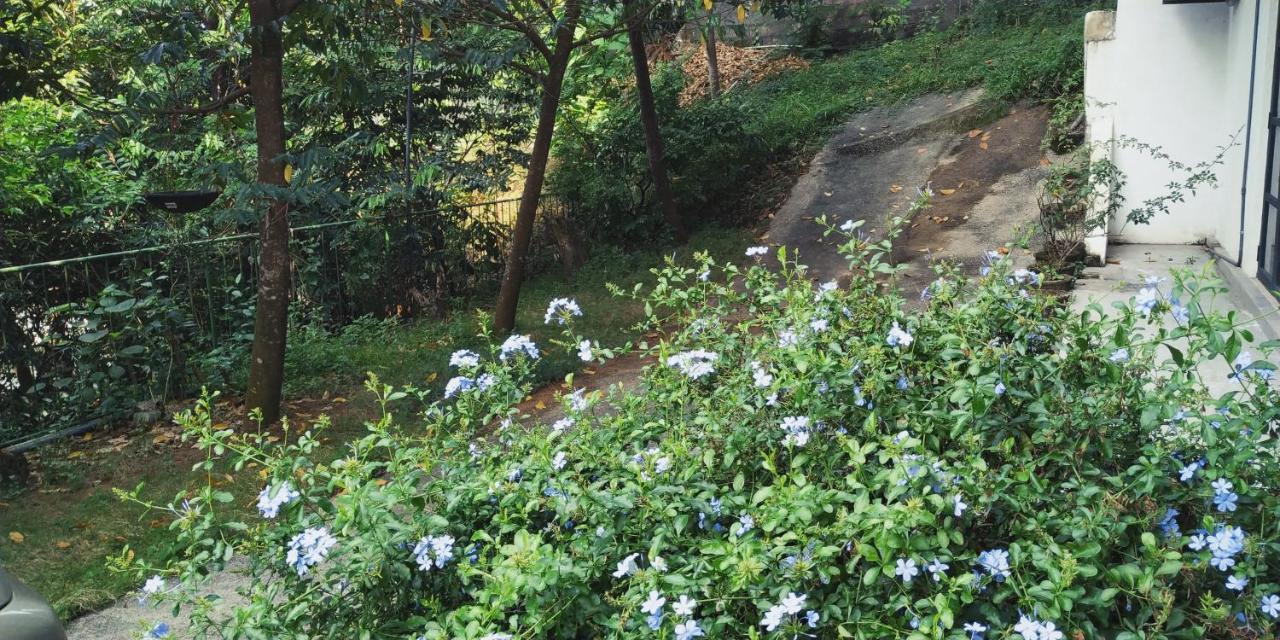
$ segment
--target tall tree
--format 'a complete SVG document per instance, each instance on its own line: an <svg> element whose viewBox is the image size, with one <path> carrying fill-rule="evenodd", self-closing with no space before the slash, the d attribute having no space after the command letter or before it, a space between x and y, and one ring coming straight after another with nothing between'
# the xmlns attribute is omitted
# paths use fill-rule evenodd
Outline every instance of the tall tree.
<svg viewBox="0 0 1280 640"><path fill-rule="evenodd" d="M565 77L575 51L598 40L620 34L626 30L626 20L613 21L607 12L585 15L586 0L567 0L552 3L545 0L418 0L427 12L437 16L447 26L459 25L470 27L439 41L438 51L447 57L468 62L482 61L495 67L505 66L528 75L537 83L541 93L533 143L494 316L494 326L499 333L514 329L519 295L526 272L526 266L546 172Z"/></svg>
<svg viewBox="0 0 1280 640"><path fill-rule="evenodd" d="M277 194L269 198L259 226L259 270L251 360L245 402L247 408L259 411L263 421L269 425L279 418L282 392L288 318L290 275L288 202ZM254 105L254 119L257 144L257 182L269 191L283 191L285 184L285 159L287 136L284 123L283 65L284 47L281 31L284 20L302 0L249 0L250 24L250 76L249 89Z"/></svg>
<svg viewBox="0 0 1280 640"><path fill-rule="evenodd" d="M687 241L688 235L687 229L677 209L666 169L664 144L661 135L650 76L647 51L644 39L644 13L636 0L626 0L627 35L634 68L637 98L642 125L644 130L648 163L656 197L662 212L663 219L671 229L676 240L682 244Z"/></svg>
<svg viewBox="0 0 1280 640"><path fill-rule="evenodd" d="M705 46L705 52L708 76L708 96L713 98L718 96L721 91L721 82L719 70L717 48L717 32L716 17L712 0L704 0L704 7L706 14L706 24L703 33L703 42Z"/></svg>

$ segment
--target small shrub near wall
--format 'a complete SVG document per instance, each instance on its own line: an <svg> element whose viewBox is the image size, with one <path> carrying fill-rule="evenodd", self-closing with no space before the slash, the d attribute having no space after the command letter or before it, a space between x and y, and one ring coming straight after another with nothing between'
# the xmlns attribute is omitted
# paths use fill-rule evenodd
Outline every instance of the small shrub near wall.
<svg viewBox="0 0 1280 640"><path fill-rule="evenodd" d="M752 249L753 267L711 263L661 270L646 294L654 327L676 327L641 351L657 357L634 392L564 397L565 417L543 423L511 409L527 393L529 368L546 350L564 348L596 362L617 355L573 330L574 305L559 299L547 310L548 323L566 322L563 344L533 345L519 336L499 336L485 353L458 352L446 391L418 418L396 425L388 414L334 460L316 459L324 424L279 443L214 427L205 407L185 417L189 437L265 479L256 509L247 517L231 505L238 498L214 488L179 497L172 509L179 552L168 563L119 562L147 578L146 596L158 602L193 604L198 637L241 638L795 638L1273 638L1280 613L1280 483L1272 370L1237 318L1206 312L1200 304L1218 285L1189 276L1146 282L1130 304L1105 317L1098 307L1078 314L1037 293L1038 277L995 253L977 282L941 267L917 312L888 284L887 243L866 243L849 224L839 231L854 272L849 285L812 284L781 250ZM248 602L233 611L202 600L206 576L237 554L248 559ZM1202 364L1216 358L1232 363L1232 392L1211 396ZM370 385L387 409L412 393Z"/></svg>

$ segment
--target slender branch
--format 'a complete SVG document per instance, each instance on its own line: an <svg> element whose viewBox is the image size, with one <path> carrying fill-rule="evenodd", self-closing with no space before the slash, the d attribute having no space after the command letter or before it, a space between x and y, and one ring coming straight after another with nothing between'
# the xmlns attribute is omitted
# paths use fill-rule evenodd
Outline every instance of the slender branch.
<svg viewBox="0 0 1280 640"><path fill-rule="evenodd" d="M152 113L167 115L203 115L217 111L225 107L231 102L249 94L249 87L245 84L228 92L221 97L207 104L191 108L178 108L166 110L160 110Z"/></svg>

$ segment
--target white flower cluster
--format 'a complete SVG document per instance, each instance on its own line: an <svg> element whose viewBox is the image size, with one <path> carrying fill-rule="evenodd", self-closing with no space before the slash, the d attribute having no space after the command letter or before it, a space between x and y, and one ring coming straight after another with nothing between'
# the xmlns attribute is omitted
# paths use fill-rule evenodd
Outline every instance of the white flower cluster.
<svg viewBox="0 0 1280 640"><path fill-rule="evenodd" d="M299 493L286 481L275 487L268 485L259 492L257 507L263 517L273 519L277 516L281 507L300 497Z"/></svg>
<svg viewBox="0 0 1280 640"><path fill-rule="evenodd" d="M293 537L290 541L286 556L286 563L292 566L300 577L305 577L313 566L323 561L328 553L337 542L336 538L332 536L327 527L311 527Z"/></svg>
<svg viewBox="0 0 1280 640"><path fill-rule="evenodd" d="M669 356L667 360L667 365L676 368L689 378L697 380L714 373L714 364L720 356L716 353L704 350L689 350Z"/></svg>
<svg viewBox="0 0 1280 640"><path fill-rule="evenodd" d="M810 418L801 416L784 417L780 426L786 433L782 441L784 446L803 446L808 442L810 435Z"/></svg>
<svg viewBox="0 0 1280 640"><path fill-rule="evenodd" d="M551 324L554 322L559 325L563 326L569 317L578 317L582 316L582 312L576 300L569 298L555 298L549 304L544 316L544 324Z"/></svg>
<svg viewBox="0 0 1280 640"><path fill-rule="evenodd" d="M420 539L413 550L413 555L419 568L424 571L429 571L433 568L443 568L454 558L453 549L456 540L450 535L440 535L436 536L427 536Z"/></svg>
<svg viewBox="0 0 1280 640"><path fill-rule="evenodd" d="M790 592L783 599L780 603L771 607L765 614L760 623L767 632L774 632L788 617L799 615L804 608L807 596ZM817 611L811 610L804 614L803 618L809 628L817 628L820 617Z"/></svg>
<svg viewBox="0 0 1280 640"><path fill-rule="evenodd" d="M512 335L506 339L500 347L500 360L506 361L513 357L521 354L525 355L531 359L537 359L540 355L537 347L530 339L528 335Z"/></svg>
<svg viewBox="0 0 1280 640"><path fill-rule="evenodd" d="M451 355L449 363L451 367L462 368L473 368L479 365L479 355L473 351L463 349L456 351Z"/></svg>

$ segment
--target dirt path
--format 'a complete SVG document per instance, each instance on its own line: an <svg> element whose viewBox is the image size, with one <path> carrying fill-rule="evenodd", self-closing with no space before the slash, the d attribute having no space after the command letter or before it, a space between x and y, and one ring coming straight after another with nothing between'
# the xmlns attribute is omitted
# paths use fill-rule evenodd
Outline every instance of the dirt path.
<svg viewBox="0 0 1280 640"><path fill-rule="evenodd" d="M867 221L868 232L882 227L886 216L906 213L919 189L932 182L936 194L931 207L900 242L898 253L909 266L907 276L924 284L931 257L955 258L970 266L986 250L1016 237L1015 227L1031 221L1035 211L1034 188L1044 171L1038 150L1046 116L1043 109L1014 112L971 137L964 131L979 114L979 92L926 96L903 107L877 109L854 117L817 155L773 219L764 238L768 243L796 249L815 279L839 278L847 267L812 219L825 214L835 225L851 219ZM106 610L77 619L68 626L69 640L128 640L158 622L168 622L176 637L183 637L186 624L162 611L139 605L131 595ZM584 370L574 377L572 387L607 394L610 388L634 389L639 384L640 372L654 360L631 354ZM560 383L543 386L518 406L529 422L549 424L564 415L559 397L574 390ZM248 579L232 570L216 576L210 588L229 603L239 601L235 593Z"/></svg>

